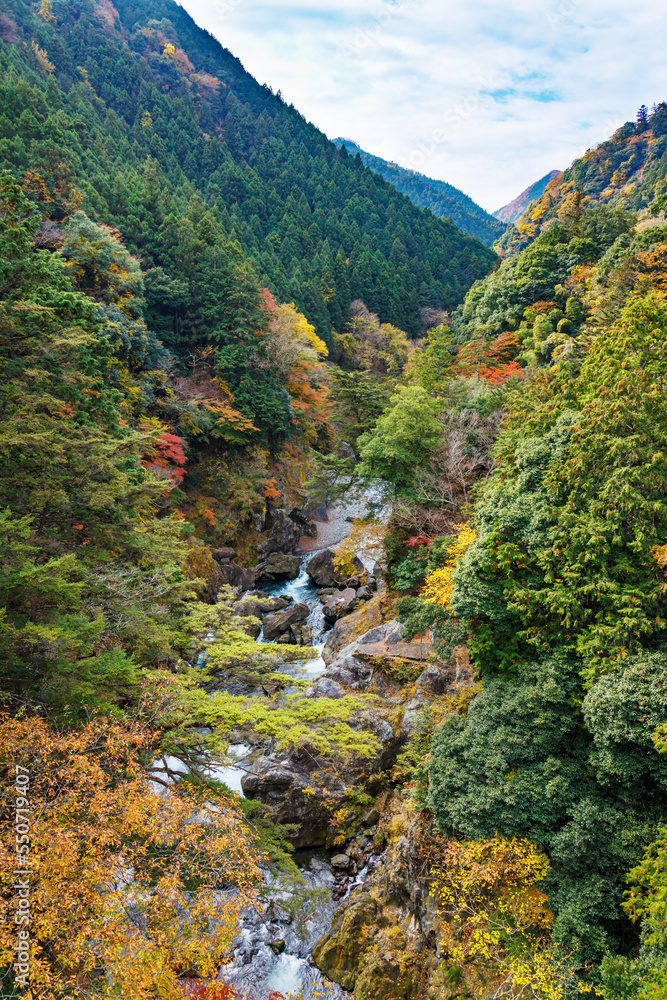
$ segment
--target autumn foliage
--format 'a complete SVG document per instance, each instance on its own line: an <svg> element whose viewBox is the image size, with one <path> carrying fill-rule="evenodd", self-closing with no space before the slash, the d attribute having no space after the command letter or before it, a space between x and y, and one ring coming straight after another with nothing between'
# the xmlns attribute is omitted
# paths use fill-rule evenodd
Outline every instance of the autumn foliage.
<svg viewBox="0 0 667 1000"><path fill-rule="evenodd" d="M154 444L154 453L149 460L144 460L144 466L157 475L163 475L175 485L183 480L185 473L184 467L187 462L182 440L179 436L165 431L157 439Z"/></svg>
<svg viewBox="0 0 667 1000"><path fill-rule="evenodd" d="M152 733L135 725L96 721L75 732L55 732L40 718L21 718L0 721L0 767L3 787L0 924L0 966L9 969L15 944L13 885L16 860L13 854L14 774L18 764L28 773L31 812L31 985L25 996L33 1000L120 997L130 1000L183 1000L182 979L213 980L229 953L241 906L250 903L261 877L247 826L225 798L184 784L158 794L150 789L140 761L150 759L155 740ZM234 996L213 985L206 993L186 993L218 1000ZM12 988L5 980L3 993Z"/></svg>
<svg viewBox="0 0 667 1000"><path fill-rule="evenodd" d="M443 956L448 967L457 969L473 997L539 998L543 1000L562 1000L573 993L589 993L592 989L579 982L565 954L550 944L549 937L553 916L548 907L548 897L539 887L549 871L549 862L544 852L529 840L496 836L480 840L448 841L442 861L431 869L431 895L437 902L444 918L441 927ZM486 994L490 974L496 992Z"/></svg>
<svg viewBox="0 0 667 1000"><path fill-rule="evenodd" d="M515 360L522 348L515 333L504 333L490 341L480 338L471 339L459 348L456 360L450 372L454 376L482 379L494 385L502 385L511 378L522 378L524 373L522 368Z"/></svg>
<svg viewBox="0 0 667 1000"><path fill-rule="evenodd" d="M447 561L445 565L428 573L423 587L420 592L421 597L442 607L447 608L451 599L454 587L453 580L453 575L456 568L457 560L461 558L477 538L476 534L469 524L465 523L460 528L456 539L449 548Z"/></svg>

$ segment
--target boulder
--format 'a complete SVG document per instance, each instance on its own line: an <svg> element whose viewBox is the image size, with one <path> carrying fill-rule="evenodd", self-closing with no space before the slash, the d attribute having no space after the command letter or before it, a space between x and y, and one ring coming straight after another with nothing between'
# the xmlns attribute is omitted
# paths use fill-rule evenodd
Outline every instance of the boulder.
<svg viewBox="0 0 667 1000"><path fill-rule="evenodd" d="M417 688L422 689L423 693L435 696L440 695L446 692L450 685L449 678L446 671L433 664L426 667L416 680Z"/></svg>
<svg viewBox="0 0 667 1000"><path fill-rule="evenodd" d="M284 792L294 784L296 775L284 766L274 766L267 770L245 774L240 781L245 797L253 799L261 788L267 794ZM259 761L260 766L265 761Z"/></svg>
<svg viewBox="0 0 667 1000"><path fill-rule="evenodd" d="M251 596L252 592L246 591L241 597L233 606L232 610L234 615L243 617L250 616L259 618L263 614L262 603L258 598Z"/></svg>
<svg viewBox="0 0 667 1000"><path fill-rule="evenodd" d="M317 525L312 519L307 512L301 508L293 508L289 513L289 517L300 531L301 535L313 538L317 538Z"/></svg>
<svg viewBox="0 0 667 1000"><path fill-rule="evenodd" d="M259 638L262 628L262 624L259 618L254 617L250 618L244 616L243 620L238 620L238 625L245 634L255 639Z"/></svg>
<svg viewBox="0 0 667 1000"><path fill-rule="evenodd" d="M412 735L415 731L423 718L423 712L427 703L421 696L416 696L405 704L402 722L402 733L406 738Z"/></svg>
<svg viewBox="0 0 667 1000"><path fill-rule="evenodd" d="M261 614L266 614L282 610L287 607L293 602L293 598L288 596L278 597L270 597L266 596L258 601Z"/></svg>
<svg viewBox="0 0 667 1000"><path fill-rule="evenodd" d="M292 606L284 610L268 615L264 618L264 637L270 641L289 631L292 625L306 620L309 616L310 610L307 605L297 604L293 604Z"/></svg>
<svg viewBox="0 0 667 1000"><path fill-rule="evenodd" d="M375 949L360 966L354 989L355 1000L410 1000L417 995L420 979L420 964L417 956L406 954L407 939L403 936L398 936L392 943L393 947L381 950Z"/></svg>
<svg viewBox="0 0 667 1000"><path fill-rule="evenodd" d="M397 621L390 621L370 630L358 639L358 650L369 656L427 661L434 653L430 632L423 636L416 636L410 641L403 638L405 626Z"/></svg>
<svg viewBox="0 0 667 1000"><path fill-rule="evenodd" d="M271 509L267 517L268 522L268 537L258 545L258 554L260 563L264 563L272 553L293 554L303 532L299 528L283 509Z"/></svg>
<svg viewBox="0 0 667 1000"><path fill-rule="evenodd" d="M366 661L351 655L344 655L328 666L326 672L327 677L354 690L364 690L368 687L373 671L372 666Z"/></svg>
<svg viewBox="0 0 667 1000"><path fill-rule="evenodd" d="M222 547L213 551L212 554L214 559L219 562L229 562L235 558L236 552L232 547Z"/></svg>
<svg viewBox="0 0 667 1000"><path fill-rule="evenodd" d="M326 977L349 990L354 989L363 954L370 944L368 937L368 928L373 925L377 914L377 903L370 894L364 893L351 900L343 912L339 912L330 932L318 940L313 949L312 956L315 964Z"/></svg>
<svg viewBox="0 0 667 1000"><path fill-rule="evenodd" d="M323 606L323 613L326 623L333 625L340 618L352 612L356 606L357 601L355 589L347 588L335 596L331 596Z"/></svg>
<svg viewBox="0 0 667 1000"><path fill-rule="evenodd" d="M397 643L401 641L405 630L404 624L395 621L387 624L393 627L387 629L385 633L384 640L388 645Z"/></svg>
<svg viewBox="0 0 667 1000"><path fill-rule="evenodd" d="M346 854L339 854L334 856L331 861L331 867L335 869L344 870L349 869L351 862L351 858Z"/></svg>
<svg viewBox="0 0 667 1000"><path fill-rule="evenodd" d="M300 557L279 552L271 552L266 559L257 566L256 571L258 578L263 578L271 580L282 579L294 579L299 575L301 562Z"/></svg>
<svg viewBox="0 0 667 1000"><path fill-rule="evenodd" d="M377 580L384 580L388 570L386 559L383 559L376 561L372 569L372 576Z"/></svg>
<svg viewBox="0 0 667 1000"><path fill-rule="evenodd" d="M322 654L325 662L329 663L337 659L345 649L373 628L383 624L382 615L384 607L382 594L375 594L371 600L362 603L350 614L339 619L327 637Z"/></svg>
<svg viewBox="0 0 667 1000"><path fill-rule="evenodd" d="M324 697L332 699L338 699L344 697L345 693L340 684L328 677L320 677L315 686L314 697Z"/></svg>
<svg viewBox="0 0 667 1000"><path fill-rule="evenodd" d="M372 594L371 588L367 585L363 585L365 586L360 587L356 592L357 601L363 602L368 600L371 598Z"/></svg>
<svg viewBox="0 0 667 1000"><path fill-rule="evenodd" d="M325 549L314 556L307 565L306 571L316 585L320 587L343 586L351 575L364 575L364 567L360 560L355 556L353 561L354 565L354 574L343 573L334 566L334 552L330 549Z"/></svg>
<svg viewBox="0 0 667 1000"><path fill-rule="evenodd" d="M268 679L262 680L261 686L265 694L270 697L274 696L275 694L284 689L284 685L281 681Z"/></svg>
<svg viewBox="0 0 667 1000"><path fill-rule="evenodd" d="M212 552L213 559L218 563L216 577L216 590L221 585L228 585L246 591L255 586L256 575L254 569L242 567L233 561L236 552L233 548L223 547Z"/></svg>
<svg viewBox="0 0 667 1000"><path fill-rule="evenodd" d="M295 847L324 845L331 820L329 797L325 801L320 783L312 781L306 772L287 758L263 757L254 766L253 771L244 775L240 781L244 796L249 799L257 799L270 807L272 820L277 823L294 825L288 839ZM336 791L333 803L338 808L345 801L344 786Z"/></svg>
<svg viewBox="0 0 667 1000"><path fill-rule="evenodd" d="M291 627L290 631L294 637L296 644L304 646L310 646L312 643L312 636L313 630L311 626L307 626L300 624L296 624Z"/></svg>

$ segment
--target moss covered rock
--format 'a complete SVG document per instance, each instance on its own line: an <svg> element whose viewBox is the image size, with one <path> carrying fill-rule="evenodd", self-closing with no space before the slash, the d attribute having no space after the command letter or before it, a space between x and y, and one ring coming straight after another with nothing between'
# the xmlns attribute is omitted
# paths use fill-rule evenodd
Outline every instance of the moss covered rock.
<svg viewBox="0 0 667 1000"><path fill-rule="evenodd" d="M353 990L359 973L360 962L370 943L367 930L374 924L377 913L377 904L375 899L367 893L362 893L354 898L353 902L341 913L335 921L330 932L317 942L312 953L313 960L323 974L346 989Z"/></svg>
<svg viewBox="0 0 667 1000"><path fill-rule="evenodd" d="M366 955L354 987L354 1000L413 1000L418 994L419 988L420 972L416 957L396 949L384 951L381 939L374 949Z"/></svg>

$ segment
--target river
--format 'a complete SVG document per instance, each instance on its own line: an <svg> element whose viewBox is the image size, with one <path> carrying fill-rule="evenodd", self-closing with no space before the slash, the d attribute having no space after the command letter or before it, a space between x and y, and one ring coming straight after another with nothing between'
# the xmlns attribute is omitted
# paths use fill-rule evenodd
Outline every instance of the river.
<svg viewBox="0 0 667 1000"><path fill-rule="evenodd" d="M352 996L337 985L328 986L317 969L309 963L310 953L315 943L330 927L335 906L332 895L334 880L327 851L297 851L295 858L304 882L296 890L266 876L265 892L270 898L258 911L250 910L243 915L240 933L234 943L234 959L224 970L224 978L251 1000L265 1000L273 992L288 998L290 994L306 1000L340 1000ZM258 585L272 596L286 596L311 608L306 624L314 629L312 644L319 655L300 665L288 665L282 669L315 680L326 667L321 653L326 637L326 625L316 587L306 573L306 565L315 553L309 552L302 561L299 576L293 580ZM238 743L230 748L230 753L238 762L212 769L212 775L242 796L241 781L245 770L243 762L252 752L250 747ZM275 953L284 943L284 952ZM257 642L264 641L261 634Z"/></svg>

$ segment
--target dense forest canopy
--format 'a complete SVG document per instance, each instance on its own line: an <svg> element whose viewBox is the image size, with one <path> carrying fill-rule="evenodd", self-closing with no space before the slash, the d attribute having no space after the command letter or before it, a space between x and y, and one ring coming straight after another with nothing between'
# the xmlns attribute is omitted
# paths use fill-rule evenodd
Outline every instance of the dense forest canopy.
<svg viewBox="0 0 667 1000"><path fill-rule="evenodd" d="M628 121L618 129L611 138L591 149L564 171L555 175L541 195L527 207L499 242L500 251L524 246L541 231L570 213L577 200L583 205L608 204L620 207L629 212L648 210L654 215L665 210L665 187L667 183L667 164L664 159L667 143L667 103L659 102L650 109L642 105L634 122Z"/></svg>
<svg viewBox="0 0 667 1000"><path fill-rule="evenodd" d="M417 171L407 169L366 152L349 139L338 138L333 141L340 149L344 146L350 155L358 155L365 165L388 181L421 208L427 208L435 215L441 218L450 218L461 230L477 238L490 247L505 231L506 226L500 221L487 213L468 196L448 183L428 177Z"/></svg>
<svg viewBox="0 0 667 1000"><path fill-rule="evenodd" d="M180 223L193 198L200 198L212 221L208 239L238 245L261 279L281 301L294 301L325 340L342 325L351 301L361 299L384 319L415 335L423 329L420 309L452 309L474 280L490 270L495 254L448 223L422 212L352 157L340 152L293 108L247 74L237 59L193 23L183 9L172 2L103 4L88 0L77 7L55 0L46 19L20 0L4 3L0 164L21 173L53 217L75 197L96 220L117 227L131 252L139 253L146 271L156 271L146 288L163 310L161 334L177 339L184 309L182 281L194 285Z"/></svg>

